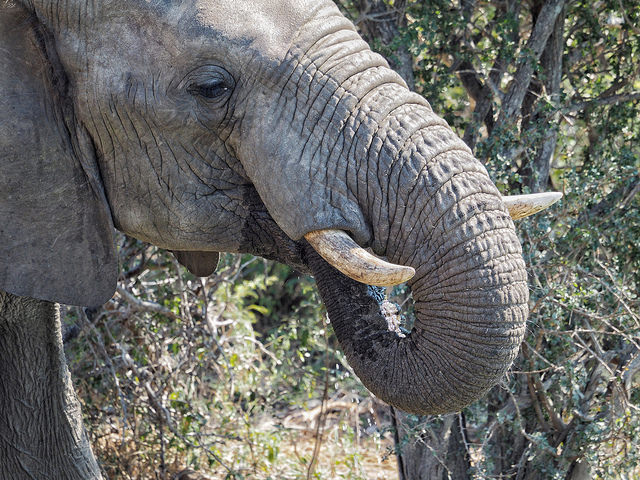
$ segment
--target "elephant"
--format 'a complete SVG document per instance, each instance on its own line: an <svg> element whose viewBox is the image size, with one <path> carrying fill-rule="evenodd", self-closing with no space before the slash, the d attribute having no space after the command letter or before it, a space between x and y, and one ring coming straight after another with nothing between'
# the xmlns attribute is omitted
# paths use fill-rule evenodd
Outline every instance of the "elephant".
<svg viewBox="0 0 640 480"><path fill-rule="evenodd" d="M183 0L127 0L93 1L16 0L0 4L0 311L0 462L3 478L101 478L88 443L62 351L57 303L85 306L100 305L114 294L118 268L113 229L169 250L193 273L204 277L215 270L220 252L252 253L313 274L336 335L350 365L371 392L396 407L419 414L436 414L461 410L499 382L517 355L528 313L527 275L509 205L538 209L548 201L503 198L481 163L424 98L412 92L381 56L373 52L331 0ZM417 317L412 331L404 336L390 330L369 285L389 285L410 279Z"/></svg>

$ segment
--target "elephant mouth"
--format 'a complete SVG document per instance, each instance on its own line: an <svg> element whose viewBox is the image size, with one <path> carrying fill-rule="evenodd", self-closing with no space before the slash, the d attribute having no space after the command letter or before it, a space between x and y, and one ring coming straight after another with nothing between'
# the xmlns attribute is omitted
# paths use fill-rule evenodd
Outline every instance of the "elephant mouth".
<svg viewBox="0 0 640 480"><path fill-rule="evenodd" d="M398 285L407 282L415 275L415 270L412 266L397 265L378 258L357 244L346 232L336 229L323 229L309 232L304 236L306 241L327 263L350 279L367 285L385 287ZM255 254L287 264L309 274L307 262L302 260L304 243L290 241L264 209L263 211L263 228L269 232L277 246L276 252L268 251L250 252ZM560 199L562 194L554 192L527 195L507 196L502 198L513 220L532 215L548 207ZM196 276L204 277L212 274L216 269L219 258L219 252L181 251L173 251L178 261ZM265 212L268 219L268 225L264 225Z"/></svg>

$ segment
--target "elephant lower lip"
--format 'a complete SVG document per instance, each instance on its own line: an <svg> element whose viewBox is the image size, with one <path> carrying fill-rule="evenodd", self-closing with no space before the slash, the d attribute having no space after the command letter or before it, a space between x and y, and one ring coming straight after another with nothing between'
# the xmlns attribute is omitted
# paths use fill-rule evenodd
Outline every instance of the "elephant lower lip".
<svg viewBox="0 0 640 480"><path fill-rule="evenodd" d="M219 259L219 252L187 251L172 251L177 260L193 274L200 277L207 277L216 271Z"/></svg>

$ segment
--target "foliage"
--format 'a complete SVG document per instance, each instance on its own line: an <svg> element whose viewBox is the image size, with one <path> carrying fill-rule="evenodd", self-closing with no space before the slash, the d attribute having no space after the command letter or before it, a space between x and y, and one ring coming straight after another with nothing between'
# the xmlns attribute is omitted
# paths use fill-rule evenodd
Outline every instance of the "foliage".
<svg viewBox="0 0 640 480"><path fill-rule="evenodd" d="M316 461L313 478L371 479L371 471L395 471L392 461L380 465L391 444L375 426L381 407L354 378L325 326L323 309L312 280L282 265L249 256L223 255L216 274L204 280L194 277L179 266L171 254L121 235L119 252L123 271L116 296L107 304L95 310L69 309L66 316L66 350L95 450L108 479L169 478L186 468L207 472L215 478L288 479L306 478L311 461ZM322 442L322 453L314 460L314 444Z"/></svg>

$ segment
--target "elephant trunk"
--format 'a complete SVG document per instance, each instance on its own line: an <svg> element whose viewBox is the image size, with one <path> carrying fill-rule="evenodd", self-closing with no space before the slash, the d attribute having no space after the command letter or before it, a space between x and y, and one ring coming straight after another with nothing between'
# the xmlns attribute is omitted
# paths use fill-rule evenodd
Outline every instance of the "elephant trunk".
<svg viewBox="0 0 640 480"><path fill-rule="evenodd" d="M518 239L510 216L486 170L448 126L425 103L407 100L409 93L399 85L384 85L373 96L386 106L388 112L371 125L360 129L351 145L348 165L353 166L353 175L347 174L349 191L355 199L370 230L369 244L376 253L394 263L414 267L417 275L409 282L415 304L415 323L412 332L403 338L390 330L377 302L369 296L367 287L341 275L310 251L306 259L312 269L335 332L352 368L370 390L388 403L413 413L434 414L457 411L483 395L500 380L515 358L524 335L528 308L527 276ZM381 104L363 103L362 109L379 112L384 108ZM404 99L404 103L388 108L389 98Z"/></svg>
<svg viewBox="0 0 640 480"><path fill-rule="evenodd" d="M498 192L484 169L465 148L451 148L459 141L447 127L425 128L412 135L412 141L394 142L402 147L384 149L369 168L388 172L386 180L360 199L373 231L373 250L395 263L413 266L417 273L410 283L415 304L415 324L411 333L403 338L391 332L377 302L369 296L367 287L339 274L314 253L308 251L307 260L312 269L335 332L351 366L367 387L380 398L406 411L421 414L435 414L459 410L481 396L499 381L515 358L524 334L528 300L527 277L513 224ZM407 118L391 123L410 124ZM372 204L371 198L380 199Z"/></svg>
<svg viewBox="0 0 640 480"><path fill-rule="evenodd" d="M359 166L350 186L371 229L370 244L374 251L393 262L415 268L417 275L409 282L415 304L415 324L410 334L403 338L390 330L377 302L369 295L367 286L344 277L308 248L306 259L312 269L335 332L353 370L374 394L393 405L413 413L434 414L459 410L481 396L500 380L515 358L524 335L528 300L527 277L520 246L512 221L499 193L484 168L451 130L424 105L406 104L380 122L369 140L371 148L355 155L351 162Z"/></svg>
<svg viewBox="0 0 640 480"><path fill-rule="evenodd" d="M247 173L274 219L288 236L296 241L314 230L343 229L357 242L394 263L415 268L416 275L411 281L416 317L412 333L403 338L390 330L377 302L369 296L367 286L344 277L308 247L305 260L312 269L337 336L355 372L375 395L406 411L424 414L456 411L478 398L499 381L514 359L525 332L528 295L526 273L513 223L500 195L483 166L423 98L411 92L380 56L371 52L346 20L337 13L308 25L304 32L320 32L321 38L311 48L293 47L281 73L263 84L264 92L279 92L278 101L269 102L243 118L244 132L251 132L251 137L240 136L232 146L247 161Z"/></svg>

